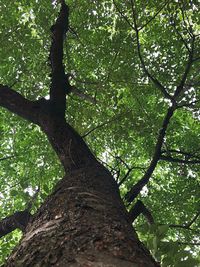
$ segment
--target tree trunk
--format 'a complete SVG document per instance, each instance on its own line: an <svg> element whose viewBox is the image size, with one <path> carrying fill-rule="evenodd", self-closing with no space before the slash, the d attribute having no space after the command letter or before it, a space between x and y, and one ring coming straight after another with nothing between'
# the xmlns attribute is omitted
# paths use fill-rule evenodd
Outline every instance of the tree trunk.
<svg viewBox="0 0 200 267"><path fill-rule="evenodd" d="M63 179L58 183L54 190L31 220L28 225L21 241L17 248L13 252L4 267L18 266L45 267L53 266L88 267L101 267L106 266L127 267L158 266L149 253L138 239L128 219L127 213L120 197L117 184L107 169L98 162L92 154L82 139L65 121L55 116L54 118L46 112L40 119L40 124L58 155L67 173Z"/></svg>
<svg viewBox="0 0 200 267"><path fill-rule="evenodd" d="M66 267L107 267L111 266L122 267L153 267L158 266L149 253L138 239L128 219L127 213L119 194L118 186L108 170L98 162L83 140L65 120L66 94L70 92L70 84L66 77L63 64L63 40L68 28L69 9L64 0L62 0L60 12L55 24L51 27L52 41L50 52L50 60L52 79L50 89L50 100L40 99L36 101L28 100L7 86L0 85L0 105L28 120L37 124L47 136L51 144L58 156L67 174L57 185L54 191L47 199L34 216L30 219L20 243L9 258L3 267L47 267L51 266Z"/></svg>

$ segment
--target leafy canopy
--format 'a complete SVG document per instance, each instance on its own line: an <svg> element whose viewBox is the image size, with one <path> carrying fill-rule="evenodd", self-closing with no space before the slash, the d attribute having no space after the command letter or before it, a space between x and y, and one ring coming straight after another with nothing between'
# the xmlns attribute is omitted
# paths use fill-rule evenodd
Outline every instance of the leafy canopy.
<svg viewBox="0 0 200 267"><path fill-rule="evenodd" d="M173 95L177 87L186 75L183 88L177 100L179 107L174 113L167 127L162 146L163 158L160 158L148 184L144 187L137 198L143 201L151 212L155 222L149 226L144 216L140 216L134 221L134 225L141 239L164 266L197 266L200 242L198 237L200 145L200 127L199 98L200 76L199 71L200 29L199 0L151 1L126 1L96 0L90 1L70 0L70 28L64 48L66 69L70 76L71 84L91 98L84 99L72 92L67 101L67 120L85 139L94 153L112 172L118 182L123 181L120 186L121 194L123 198L134 184L139 181L149 166L154 153L159 132L162 127L163 120L171 103L151 78L156 79L165 87L169 95ZM0 4L0 38L1 42L0 53L1 63L0 70L1 84L7 84L30 99L48 98L48 88L50 82L48 60L50 44L50 28L57 15L58 6L47 1L5 1ZM53 151L39 128L0 108L0 139L1 144L0 155L0 217L3 218L14 212L25 208L35 190L40 186L40 193L33 208L33 213L51 191L56 182L62 177L63 171ZM20 233L16 231L0 240L1 264L20 238ZM195 36L193 56L196 59L186 74L186 69Z"/></svg>

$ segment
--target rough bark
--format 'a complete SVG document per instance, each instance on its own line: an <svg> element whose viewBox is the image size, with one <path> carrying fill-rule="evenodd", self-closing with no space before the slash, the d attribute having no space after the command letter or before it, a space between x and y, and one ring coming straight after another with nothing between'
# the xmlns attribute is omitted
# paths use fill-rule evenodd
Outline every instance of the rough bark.
<svg viewBox="0 0 200 267"><path fill-rule="evenodd" d="M34 267L39 266L43 267L54 266L89 266L93 267L102 266L110 266L123 267L136 266L140 267L147 266L158 266L152 258L149 253L140 242L127 218L127 214L119 196L118 188L114 180L106 169L97 162L70 171L58 184L55 189L53 194L48 198L32 219L28 226L20 244L11 256L5 266L32 266Z"/></svg>

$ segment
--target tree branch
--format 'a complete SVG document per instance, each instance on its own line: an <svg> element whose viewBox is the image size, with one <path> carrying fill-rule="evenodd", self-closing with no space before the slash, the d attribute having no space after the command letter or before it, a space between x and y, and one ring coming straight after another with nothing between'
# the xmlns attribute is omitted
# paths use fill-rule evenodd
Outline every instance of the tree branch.
<svg viewBox="0 0 200 267"><path fill-rule="evenodd" d="M169 0L165 2L160 8L148 21L138 28L139 31L146 27L152 20L154 20L165 7L170 1L171 0Z"/></svg>
<svg viewBox="0 0 200 267"><path fill-rule="evenodd" d="M191 153L183 151L172 149L170 150L163 150L160 159L163 160L171 162L174 162L186 164L199 164L200 162L200 156L196 155L195 153ZM184 156L184 158L179 158L171 156L171 154L177 154L179 156ZM163 155L164 154L166 155Z"/></svg>
<svg viewBox="0 0 200 267"><path fill-rule="evenodd" d="M200 164L200 160L187 160L176 158L174 158L170 156L160 156L160 160L168 161L169 162L173 162L187 164Z"/></svg>
<svg viewBox="0 0 200 267"><path fill-rule="evenodd" d="M169 107L166 115L163 121L162 128L160 129L155 148L154 154L149 167L142 178L137 182L125 196L125 198L129 203L133 201L137 196L145 185L148 183L151 176L156 167L161 155L161 150L164 140L166 133L167 128L169 124L171 117L172 117L175 110L174 106L170 106L172 107Z"/></svg>
<svg viewBox="0 0 200 267"><path fill-rule="evenodd" d="M181 40L185 47L188 51L190 54L190 49L187 42L184 38L180 31L179 31L177 26L176 23L175 19L177 18L177 12L176 15L174 16L176 16L174 20L171 16L171 21L173 27L174 27L176 34L177 32L178 38L179 36Z"/></svg>
<svg viewBox="0 0 200 267"><path fill-rule="evenodd" d="M193 218L193 219L185 225L188 227L189 227L196 221L200 214L200 210Z"/></svg>
<svg viewBox="0 0 200 267"><path fill-rule="evenodd" d="M113 3L116 9L121 16L133 30L135 30L134 26L131 24L128 18L120 9L114 0L113 1Z"/></svg>
<svg viewBox="0 0 200 267"><path fill-rule="evenodd" d="M200 211L198 212L197 213L193 218L192 220L185 224L181 225L174 224L170 224L169 227L174 228L180 228L189 230L193 230L191 227L192 224L196 221L200 214Z"/></svg>
<svg viewBox="0 0 200 267"><path fill-rule="evenodd" d="M131 172L134 168L128 168L128 170L122 179L119 181L118 186L121 186L127 178Z"/></svg>
<svg viewBox="0 0 200 267"><path fill-rule="evenodd" d="M128 169L126 173L123 178L119 181L118 186L121 186L125 181L131 172L132 170L136 169L143 170L144 172L144 168L135 166L134 166L130 168L128 166Z"/></svg>
<svg viewBox="0 0 200 267"><path fill-rule="evenodd" d="M0 158L0 161L2 161L16 157L14 156L5 156L7 157Z"/></svg>
<svg viewBox="0 0 200 267"><path fill-rule="evenodd" d="M98 129L103 127L108 124L119 119L122 115L123 114L125 115L126 113L125 111L125 113L121 113L104 122L100 124L89 130L89 131L82 135L82 138L84 138L90 134L94 131Z"/></svg>
<svg viewBox="0 0 200 267"><path fill-rule="evenodd" d="M38 194L40 191L40 187L38 187L34 194L29 201L26 206L27 206L25 210L23 211L18 211L11 215L7 217L0 221L0 238L15 230L15 229L19 229L23 231L24 231L30 220L32 216L30 212L31 209L33 204L36 199Z"/></svg>
<svg viewBox="0 0 200 267"><path fill-rule="evenodd" d="M31 215L28 210L23 210L25 211L19 211L14 213L14 214L7 217L0 221L0 237L2 237L15 230L15 229L19 229L23 231L24 231L30 219Z"/></svg>
<svg viewBox="0 0 200 267"><path fill-rule="evenodd" d="M38 118L37 120L38 115L37 110L38 105L38 101L32 101L28 100L18 93L7 86L3 85L0 84L0 106L1 106L18 115L25 119L34 123L38 123Z"/></svg>
<svg viewBox="0 0 200 267"><path fill-rule="evenodd" d="M177 108L185 108L183 107L189 108L194 107L196 103L197 104L199 101L200 103L200 99L198 100L196 100L189 103L182 103L177 106Z"/></svg>
<svg viewBox="0 0 200 267"><path fill-rule="evenodd" d="M164 119L162 127L158 136L157 142L155 148L154 154L149 167L142 178L136 183L126 195L125 198L129 203L133 201L137 196L140 192L143 187L148 183L151 176L156 167L157 163L161 157L162 152L161 151L162 146L164 141L164 139L169 122L174 112L177 107L175 99L179 96L183 89L188 75L190 71L193 62L194 44L195 40L195 36L193 36L192 41L191 50L189 54L188 62L181 80L175 91L174 95L172 96L167 92L165 88L157 79L152 76L146 67L145 63L142 56L140 45L139 35L139 31L137 25L135 8L134 4L134 0L129 0L131 1L132 9L132 13L136 35L138 53L142 67L147 76L148 76L155 85L158 89L159 88L165 97L171 100L172 104L172 106L168 108L167 114L166 115Z"/></svg>
<svg viewBox="0 0 200 267"><path fill-rule="evenodd" d="M63 62L63 43L67 32L69 28L69 24L68 20L69 14L69 9L65 2L66 1L61 1L61 7L60 12L55 24L51 28L52 36L52 40L49 59L50 59L51 72L52 80L51 78L50 96L50 100L56 112L63 116L64 116L65 112L66 104L66 95L71 91L71 87L69 83L68 77L65 73Z"/></svg>
<svg viewBox="0 0 200 267"><path fill-rule="evenodd" d="M196 155L195 156L196 152L187 152L180 150L173 149L169 149L167 150L162 150L162 154L165 153L168 155L171 155L169 154L174 153L186 156L190 158L193 158L191 157L195 158L200 159L200 156ZM199 151L199 147L198 149L195 151Z"/></svg>
<svg viewBox="0 0 200 267"><path fill-rule="evenodd" d="M192 29L192 25L191 25L189 20L186 14L184 14L184 6L183 6L180 8L183 20L184 25L187 32L190 36L192 39L193 35L193 34L191 30ZM189 24L189 29L188 27ZM183 2L182 4L184 4Z"/></svg>
<svg viewBox="0 0 200 267"><path fill-rule="evenodd" d="M135 8L134 5L133 0L131 0L132 8L132 14L134 23L134 27L136 35L137 46L138 54L141 64L142 67L144 72L147 76L160 91L161 91L165 98L170 99L172 102L173 104L174 100L173 97L168 93L165 87L161 84L159 80L152 75L147 68L142 55L140 42L139 35L139 30L137 26L136 16L135 12Z"/></svg>
<svg viewBox="0 0 200 267"><path fill-rule="evenodd" d="M95 98L89 95L84 93L79 89L75 86L71 86L71 92L81 98L88 101L89 102L93 104L97 104L95 103L97 102Z"/></svg>
<svg viewBox="0 0 200 267"><path fill-rule="evenodd" d="M193 246L200 246L200 243L196 242L181 242L177 241L176 243L180 245L184 245Z"/></svg>
<svg viewBox="0 0 200 267"><path fill-rule="evenodd" d="M185 70L183 74L182 78L174 93L174 98L177 98L183 90L185 85L185 83L191 69L192 65L194 61L193 60L194 52L195 36L193 36L192 41L191 47L191 51L189 51L189 55L187 64L186 65Z"/></svg>
<svg viewBox="0 0 200 267"><path fill-rule="evenodd" d="M173 224L169 224L169 227L172 228L180 228L190 230L194 230L192 229L186 225L181 225Z"/></svg>
<svg viewBox="0 0 200 267"><path fill-rule="evenodd" d="M147 220L149 224L154 224L154 220L152 215L148 208L145 206L141 200L138 200L136 203L129 212L128 214L129 220L133 223L136 218L142 213L145 217Z"/></svg>

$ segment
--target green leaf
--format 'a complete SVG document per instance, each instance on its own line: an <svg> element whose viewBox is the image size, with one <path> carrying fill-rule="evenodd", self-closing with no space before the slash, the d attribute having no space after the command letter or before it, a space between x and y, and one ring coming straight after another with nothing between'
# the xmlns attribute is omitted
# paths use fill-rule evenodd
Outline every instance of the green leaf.
<svg viewBox="0 0 200 267"><path fill-rule="evenodd" d="M180 262L175 263L175 265L173 266L178 267L197 267L199 263L197 260L191 258Z"/></svg>
<svg viewBox="0 0 200 267"><path fill-rule="evenodd" d="M169 226L167 225L160 225L162 226L158 226L158 236L161 238L163 238L166 234L169 228Z"/></svg>

